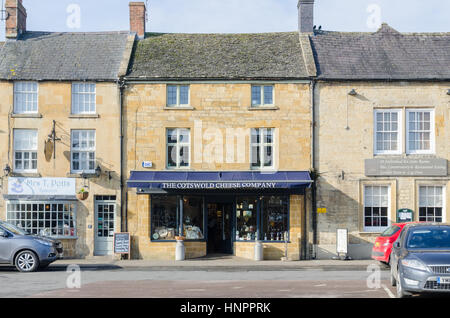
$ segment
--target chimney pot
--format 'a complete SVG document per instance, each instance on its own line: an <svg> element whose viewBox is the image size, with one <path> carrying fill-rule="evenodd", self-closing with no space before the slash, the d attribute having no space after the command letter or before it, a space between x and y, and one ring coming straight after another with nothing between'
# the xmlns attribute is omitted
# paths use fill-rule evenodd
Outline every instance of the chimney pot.
<svg viewBox="0 0 450 318"><path fill-rule="evenodd" d="M137 36L141 39L145 38L146 26L146 6L144 2L131 2L129 3L130 13L130 31L133 32L137 33Z"/></svg>
<svg viewBox="0 0 450 318"><path fill-rule="evenodd" d="M6 38L11 40L15 40L22 34L26 31L26 25L27 15L26 10L22 3L22 0L6 0L5 5L5 9L8 13L8 17L5 24L6 28L5 33Z"/></svg>
<svg viewBox="0 0 450 318"><path fill-rule="evenodd" d="M298 12L299 28L299 32L304 33L313 33L314 21L314 0L299 0L298 3Z"/></svg>

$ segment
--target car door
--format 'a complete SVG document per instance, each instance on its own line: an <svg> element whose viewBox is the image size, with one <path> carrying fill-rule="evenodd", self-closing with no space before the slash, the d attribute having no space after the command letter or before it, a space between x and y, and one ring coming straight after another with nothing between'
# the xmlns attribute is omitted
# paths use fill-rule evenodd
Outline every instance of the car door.
<svg viewBox="0 0 450 318"><path fill-rule="evenodd" d="M405 234L408 230L404 228L401 232L397 239L393 244L392 252L391 257L392 262L391 263L391 270L394 275L394 277L398 277L397 276L398 263L402 253L402 250L404 243Z"/></svg>
<svg viewBox="0 0 450 318"><path fill-rule="evenodd" d="M11 249L11 241L10 237L8 237L0 236L0 262L3 263L9 263L10 259ZM0 227L0 232L3 231L5 232L3 233L9 233L4 230L4 229Z"/></svg>

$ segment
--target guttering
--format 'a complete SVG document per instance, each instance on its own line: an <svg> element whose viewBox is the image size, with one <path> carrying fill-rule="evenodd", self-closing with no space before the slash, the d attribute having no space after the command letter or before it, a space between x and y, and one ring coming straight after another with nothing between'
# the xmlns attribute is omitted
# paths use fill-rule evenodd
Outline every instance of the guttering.
<svg viewBox="0 0 450 318"><path fill-rule="evenodd" d="M315 161L315 153L316 149L315 144L316 135L315 130L316 124L315 117L316 101L315 97L316 85L317 83L314 77L311 81L311 166L312 178L314 182L312 184L312 219L313 241L313 252L312 259L317 259L317 177Z"/></svg>

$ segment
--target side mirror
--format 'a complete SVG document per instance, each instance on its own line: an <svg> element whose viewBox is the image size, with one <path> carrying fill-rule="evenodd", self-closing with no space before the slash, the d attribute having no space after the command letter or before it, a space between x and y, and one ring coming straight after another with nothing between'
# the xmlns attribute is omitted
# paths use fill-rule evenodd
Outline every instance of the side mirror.
<svg viewBox="0 0 450 318"><path fill-rule="evenodd" d="M401 246L400 242L398 241L397 240L394 244L395 249L396 248L400 248Z"/></svg>
<svg viewBox="0 0 450 318"><path fill-rule="evenodd" d="M1 229L0 230L0 237L8 237L8 233L5 231Z"/></svg>

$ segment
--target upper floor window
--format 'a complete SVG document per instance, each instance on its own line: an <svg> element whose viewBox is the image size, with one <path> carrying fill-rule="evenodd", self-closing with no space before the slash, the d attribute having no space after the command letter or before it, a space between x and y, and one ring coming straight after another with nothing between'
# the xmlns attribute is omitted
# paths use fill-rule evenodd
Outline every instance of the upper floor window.
<svg viewBox="0 0 450 318"><path fill-rule="evenodd" d="M167 168L189 168L190 164L190 129L182 128L178 128L174 129L167 129Z"/></svg>
<svg viewBox="0 0 450 318"><path fill-rule="evenodd" d="M273 103L274 96L273 98L274 92L274 86L272 85L253 85L252 88L252 107L261 106L273 106L274 102Z"/></svg>
<svg viewBox="0 0 450 318"><path fill-rule="evenodd" d="M401 131L401 110L375 110L375 154L402 154Z"/></svg>
<svg viewBox="0 0 450 318"><path fill-rule="evenodd" d="M96 140L96 134L95 130L73 130L71 134L71 169L73 173L95 173L95 162Z"/></svg>
<svg viewBox="0 0 450 318"><path fill-rule="evenodd" d="M184 106L188 106L189 104L189 85L168 85L167 88L167 106L169 107Z"/></svg>
<svg viewBox="0 0 450 318"><path fill-rule="evenodd" d="M38 82L14 82L14 114L21 114L38 113Z"/></svg>
<svg viewBox="0 0 450 318"><path fill-rule="evenodd" d="M252 169L269 169L274 167L274 128L255 128L251 130L251 165Z"/></svg>
<svg viewBox="0 0 450 318"><path fill-rule="evenodd" d="M407 123L407 153L412 154L427 154L434 153L434 110L423 110L411 109L406 111Z"/></svg>
<svg viewBox="0 0 450 318"><path fill-rule="evenodd" d="M37 138L38 134L37 130L27 129L14 129L14 170L18 172L37 172L37 150L38 146Z"/></svg>
<svg viewBox="0 0 450 318"><path fill-rule="evenodd" d="M96 114L96 83L72 83L72 114Z"/></svg>

